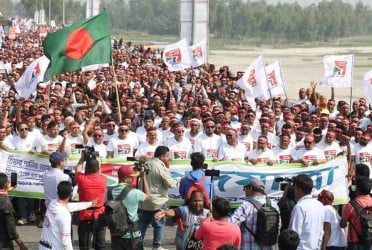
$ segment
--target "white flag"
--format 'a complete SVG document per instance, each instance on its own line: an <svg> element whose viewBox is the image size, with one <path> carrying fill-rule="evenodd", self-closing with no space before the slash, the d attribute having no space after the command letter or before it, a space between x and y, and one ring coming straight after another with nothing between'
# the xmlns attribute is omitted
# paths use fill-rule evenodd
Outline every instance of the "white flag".
<svg viewBox="0 0 372 250"><path fill-rule="evenodd" d="M245 94L247 99L252 107L253 107L250 100L257 98L261 100L266 100L271 98L268 91L268 84L265 71L265 64L262 56L259 56L245 71L244 75L239 79L237 83L239 87L245 90Z"/></svg>
<svg viewBox="0 0 372 250"><path fill-rule="evenodd" d="M372 69L364 74L363 85L364 92L366 93L367 97L368 100L371 105L372 103Z"/></svg>
<svg viewBox="0 0 372 250"><path fill-rule="evenodd" d="M348 88L352 87L352 82L353 62L353 55L330 55L328 56L324 56L323 58L325 74L323 80L321 81L321 85L338 88Z"/></svg>
<svg viewBox="0 0 372 250"><path fill-rule="evenodd" d="M178 71L186 69L191 67L191 63L189 51L189 48L187 44L186 39L183 39L178 42L173 44L168 45L164 50L163 53L163 59L164 63L168 66L169 71Z"/></svg>
<svg viewBox="0 0 372 250"><path fill-rule="evenodd" d="M35 91L38 83L43 81L44 75L48 67L50 61L49 60L46 56L42 56L33 61L27 68L25 71L16 83L15 88L20 96L26 99L28 99L33 92Z"/></svg>
<svg viewBox="0 0 372 250"><path fill-rule="evenodd" d="M281 65L279 61L278 60L273 63L267 66L265 70L266 70L266 74L269 88L270 93L271 91L271 96L274 97L279 96L285 94L285 85L284 80L282 74Z"/></svg>
<svg viewBox="0 0 372 250"><path fill-rule="evenodd" d="M207 44L206 40L205 39L190 47L191 60L191 64L193 68L195 68L204 65L206 62Z"/></svg>

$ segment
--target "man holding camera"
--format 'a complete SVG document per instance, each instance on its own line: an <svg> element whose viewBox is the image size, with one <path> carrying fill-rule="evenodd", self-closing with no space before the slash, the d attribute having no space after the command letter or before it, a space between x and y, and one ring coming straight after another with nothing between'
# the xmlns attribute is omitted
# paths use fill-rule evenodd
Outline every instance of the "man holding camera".
<svg viewBox="0 0 372 250"><path fill-rule="evenodd" d="M105 249L105 228L98 227L97 219L100 214L104 213L104 205L107 182L107 178L103 175L100 174L100 166L98 161L96 158L94 153L83 150L80 158L75 170L76 176L76 182L78 186L79 194L79 201L90 201L98 197L98 202L96 207L80 211L79 218L78 232L79 242L79 246L81 250L89 249L91 236L93 235L93 239L92 248L97 249ZM85 173L83 173L83 165L84 161L86 162L85 167Z"/></svg>
<svg viewBox="0 0 372 250"><path fill-rule="evenodd" d="M169 164L169 148L165 146L158 146L155 151L154 157L147 162L148 173L145 177L149 185L151 194L149 199L140 204L140 220L142 237L144 237L148 226L151 223L154 229L153 240L153 249L162 250L161 244L162 244L165 222L164 218L157 220L154 219L154 215L161 209L166 209L166 203L168 200L168 189L177 187L178 181L172 178L170 171L167 167Z"/></svg>
<svg viewBox="0 0 372 250"><path fill-rule="evenodd" d="M138 213L138 203L146 200L150 198L150 192L147 180L144 176L145 172L145 169L141 169L141 177L143 181L143 191L136 189L130 189L127 195L122 202L124 206L127 210L128 218L134 225L132 230L128 232L121 236L111 236L111 243L112 249L117 250L121 250L125 249L132 250L143 250L143 243L140 229L138 226L139 222ZM115 187L107 192L112 192L112 198L116 199L126 187L131 187L133 182L134 178L140 175L140 172L134 171L132 166L122 166L118 171L118 180L119 184Z"/></svg>

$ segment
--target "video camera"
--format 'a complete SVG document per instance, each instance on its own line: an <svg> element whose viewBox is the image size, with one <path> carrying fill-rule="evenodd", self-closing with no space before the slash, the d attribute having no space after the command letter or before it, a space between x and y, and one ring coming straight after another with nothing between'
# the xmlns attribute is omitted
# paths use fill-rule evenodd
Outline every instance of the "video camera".
<svg viewBox="0 0 372 250"><path fill-rule="evenodd" d="M220 175L220 170L212 169L206 169L208 168L208 164L205 163L203 167L205 172L205 176L215 177L219 177Z"/></svg>
<svg viewBox="0 0 372 250"><path fill-rule="evenodd" d="M127 161L136 161L134 165L133 170L136 171L143 173L144 172L148 173L148 171L149 171L147 162L144 160L138 160L137 162L136 160L134 157L127 157Z"/></svg>
<svg viewBox="0 0 372 250"><path fill-rule="evenodd" d="M87 161L91 159L95 159L99 156L99 152L97 151L95 151L94 146L84 146L86 147L82 146L84 145L79 144L75 145L75 148L78 149L83 149L84 151L84 157L85 161Z"/></svg>
<svg viewBox="0 0 372 250"><path fill-rule="evenodd" d="M283 191L287 190L292 187L293 187L294 184L293 179L294 178L284 177L278 177L274 179L276 181L274 182L279 182L280 184L280 190Z"/></svg>

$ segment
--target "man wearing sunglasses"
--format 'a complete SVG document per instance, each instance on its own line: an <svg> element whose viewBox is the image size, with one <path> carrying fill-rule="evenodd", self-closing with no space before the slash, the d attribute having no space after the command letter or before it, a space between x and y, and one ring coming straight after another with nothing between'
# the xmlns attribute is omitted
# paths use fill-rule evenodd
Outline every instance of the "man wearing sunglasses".
<svg viewBox="0 0 372 250"><path fill-rule="evenodd" d="M186 138L184 136L185 133L185 129L183 125L179 124L175 124L172 128L174 135L173 137L166 140L165 145L169 148L169 152L171 160L178 160L189 159L191 154L192 150L191 142Z"/></svg>
<svg viewBox="0 0 372 250"><path fill-rule="evenodd" d="M110 139L107 146L107 150L108 158L125 158L129 156L132 157L134 156L134 153L138 146L139 145L137 136L132 137L128 135L129 131L129 127L126 125L121 123L118 127L118 135Z"/></svg>
<svg viewBox="0 0 372 250"><path fill-rule="evenodd" d="M293 158L292 163L301 163L305 167L312 165L316 165L321 164L326 162L326 159L324 154L323 151L318 148L315 147L315 140L313 135L306 135L303 142L304 144L304 148L301 148L293 151L292 158Z"/></svg>
<svg viewBox="0 0 372 250"><path fill-rule="evenodd" d="M196 140L194 146L194 152L202 152L207 160L211 160L218 161L218 150L221 144L222 144L222 140L219 136L214 133L215 126L215 122L210 117L203 122L204 128L204 134L200 135Z"/></svg>

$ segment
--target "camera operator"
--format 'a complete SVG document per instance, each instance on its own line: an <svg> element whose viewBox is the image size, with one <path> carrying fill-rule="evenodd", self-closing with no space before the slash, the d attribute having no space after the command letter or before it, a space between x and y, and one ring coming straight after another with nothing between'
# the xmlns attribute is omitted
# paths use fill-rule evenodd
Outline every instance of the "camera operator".
<svg viewBox="0 0 372 250"><path fill-rule="evenodd" d="M293 180L286 177L283 178L281 177L275 179L275 181L280 182L280 188L283 192L282 196L278 202L278 206L280 211L281 223L281 231L287 229L289 224L291 213L293 208L296 204L296 202L294 192Z"/></svg>
<svg viewBox="0 0 372 250"><path fill-rule="evenodd" d="M79 194L79 201L90 201L98 197L99 201L96 206L97 207L80 211L78 228L79 246L81 250L89 249L91 237L93 236L93 242L91 247L97 250L100 249L105 249L105 228L97 227L98 223L96 223L99 215L100 214L104 213L104 205L107 182L106 176L100 174L100 166L98 161L95 156L95 153L88 148L82 151L81 157L76 166L75 172L76 174L76 182L78 186ZM85 173L83 173L83 164L86 160L85 169Z"/></svg>
<svg viewBox="0 0 372 250"><path fill-rule="evenodd" d="M142 237L144 238L148 225L151 223L153 227L153 249L163 249L161 247L165 223L165 219L164 218L157 220L154 219L154 215L161 209L166 209L166 203L168 200L168 189L177 187L178 181L172 178L170 171L166 166L169 165L169 148L165 146L158 146L155 151L154 157L147 162L148 173L145 177L149 185L151 194L149 199L140 204L140 220Z"/></svg>
<svg viewBox="0 0 372 250"><path fill-rule="evenodd" d="M179 188L179 192L181 196L182 199L185 199L185 197L188 191L191 186L191 182L196 183L200 183L203 178L205 174L203 170L205 167L204 163L205 157L202 153L198 152L195 152L190 155L191 161L192 171L191 171L183 178L181 180ZM203 182L203 187L207 190L209 198L211 198L211 179L210 177L206 177L204 183Z"/></svg>
<svg viewBox="0 0 372 250"><path fill-rule="evenodd" d="M121 249L133 249L138 250L143 249L143 241L142 241L140 228L138 226L138 203L150 198L150 191L147 183L147 179L143 178L145 173L145 166L138 166L143 168L141 168L141 179L143 179L143 191L136 189L131 189L128 193L126 197L122 202L125 207L126 207L128 215L128 219L135 225L132 231L128 232L121 236L111 236L111 243L112 249L116 250ZM130 166L122 166L118 171L118 185L112 189L107 191L112 193L112 198L115 200L126 187L131 187L134 179L140 175L140 173L136 171Z"/></svg>

